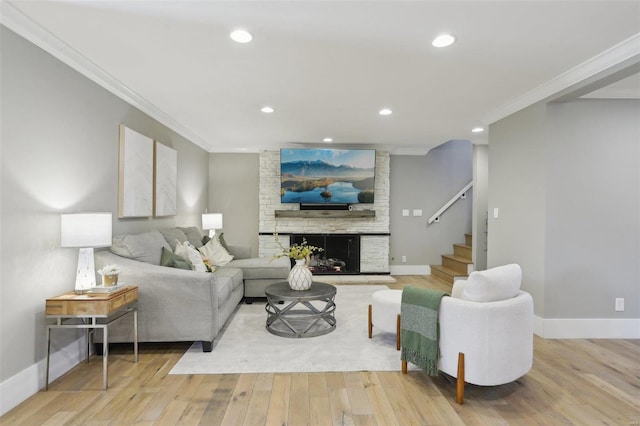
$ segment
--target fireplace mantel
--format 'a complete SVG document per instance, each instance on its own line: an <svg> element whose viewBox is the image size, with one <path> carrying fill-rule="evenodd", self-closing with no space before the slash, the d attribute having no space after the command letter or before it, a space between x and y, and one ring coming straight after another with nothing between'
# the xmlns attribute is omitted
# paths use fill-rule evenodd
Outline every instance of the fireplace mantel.
<svg viewBox="0 0 640 426"><path fill-rule="evenodd" d="M275 210L275 217L278 218L375 218L375 210Z"/></svg>

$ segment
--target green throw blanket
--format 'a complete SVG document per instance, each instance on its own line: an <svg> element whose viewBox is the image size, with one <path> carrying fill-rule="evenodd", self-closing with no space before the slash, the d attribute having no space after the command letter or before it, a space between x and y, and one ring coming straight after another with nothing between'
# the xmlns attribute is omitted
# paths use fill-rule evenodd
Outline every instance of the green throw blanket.
<svg viewBox="0 0 640 426"><path fill-rule="evenodd" d="M418 366L425 370L431 376L438 374L439 346L439 309L441 298L448 294L442 291L407 286L403 290L401 308L401 340L402 346L401 359Z"/></svg>

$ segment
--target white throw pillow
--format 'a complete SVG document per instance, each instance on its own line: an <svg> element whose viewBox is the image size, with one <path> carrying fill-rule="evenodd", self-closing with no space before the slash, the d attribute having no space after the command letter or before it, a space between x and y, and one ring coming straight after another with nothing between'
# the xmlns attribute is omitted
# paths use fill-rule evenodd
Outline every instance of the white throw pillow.
<svg viewBox="0 0 640 426"><path fill-rule="evenodd" d="M176 241L176 248L174 252L177 255L189 260L192 264L193 270L200 272L207 272L207 268L203 261L202 256L187 240L183 243Z"/></svg>
<svg viewBox="0 0 640 426"><path fill-rule="evenodd" d="M493 268L483 271L475 271L470 274L464 285L461 298L468 300L479 302L488 302L508 299L516 296L520 288L522 275L521 267L517 264L511 264Z"/></svg>
<svg viewBox="0 0 640 426"><path fill-rule="evenodd" d="M208 259L211 264L215 266L223 266L229 263L234 257L228 253L226 249L222 245L219 240L217 235L210 240L202 247L198 249L204 258Z"/></svg>

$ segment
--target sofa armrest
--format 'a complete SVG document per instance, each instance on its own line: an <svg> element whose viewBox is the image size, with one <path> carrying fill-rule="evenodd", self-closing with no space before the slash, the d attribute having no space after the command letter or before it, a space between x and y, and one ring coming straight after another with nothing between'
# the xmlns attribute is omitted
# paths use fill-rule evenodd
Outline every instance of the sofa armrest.
<svg viewBox="0 0 640 426"><path fill-rule="evenodd" d="M108 264L117 264L121 268L119 284L133 285L138 286L139 294L138 307L140 336L146 341L159 341L212 340L216 335L220 326L218 318L218 282L215 274L153 265L122 257L107 251L102 251L95 254L96 269Z"/></svg>
<svg viewBox="0 0 640 426"><path fill-rule="evenodd" d="M233 255L235 260L236 259L247 259L252 257L252 250L250 246L234 245L228 245L228 250L229 254Z"/></svg>

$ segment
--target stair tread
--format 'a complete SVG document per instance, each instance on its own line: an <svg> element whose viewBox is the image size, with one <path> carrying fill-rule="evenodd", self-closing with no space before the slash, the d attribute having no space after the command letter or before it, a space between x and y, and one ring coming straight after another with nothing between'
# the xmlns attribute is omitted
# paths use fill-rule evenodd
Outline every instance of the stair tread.
<svg viewBox="0 0 640 426"><path fill-rule="evenodd" d="M464 244L453 244L453 246L455 246L463 248L472 249L472 247L468 245Z"/></svg>
<svg viewBox="0 0 640 426"><path fill-rule="evenodd" d="M432 270L434 269L452 277L469 276L467 275L459 272L445 267L441 265L430 265L430 266Z"/></svg>
<svg viewBox="0 0 640 426"><path fill-rule="evenodd" d="M467 264L471 264L474 262L473 261L467 258L462 257L453 255L454 254L448 254L446 255L440 255L444 258L447 258L452 260Z"/></svg>

